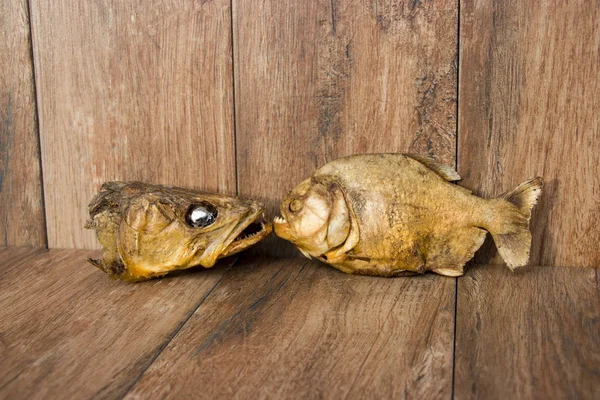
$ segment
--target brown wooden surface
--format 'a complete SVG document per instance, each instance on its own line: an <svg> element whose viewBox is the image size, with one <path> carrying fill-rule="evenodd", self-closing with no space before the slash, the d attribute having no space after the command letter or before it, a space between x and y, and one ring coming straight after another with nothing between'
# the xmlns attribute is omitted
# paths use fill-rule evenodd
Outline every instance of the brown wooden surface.
<svg viewBox="0 0 600 400"><path fill-rule="evenodd" d="M32 61L28 4L27 0L0 1L0 245L9 246L46 246L46 238L43 205L35 98Z"/></svg>
<svg viewBox="0 0 600 400"><path fill-rule="evenodd" d="M513 273L500 266L480 266L469 270L468 274L458 281L455 375L455 399L600 399L600 296L599 271L594 269L537 267Z"/></svg>
<svg viewBox="0 0 600 400"><path fill-rule="evenodd" d="M532 215L533 243L531 258L532 265L577 266L597 267L600 263L598 222L600 218L600 101L600 9L583 0L565 2L555 1L478 1L461 1L459 120L459 141L458 152L459 172L464 178L462 184L486 196L498 195L514 187L523 180L539 175L547 182L539 205ZM477 259L481 262L501 262L489 246Z"/></svg>
<svg viewBox="0 0 600 400"><path fill-rule="evenodd" d="M346 275L320 263L299 259L269 259L249 257L222 263L213 270L197 269L138 284L113 281L85 261L92 251L0 247L0 398L183 398L449 398L530 398L561 398L596 399L600 394L600 281L599 270L534 266L513 274L501 266L472 266L458 282L458 294L455 279L432 275L388 279Z"/></svg>
<svg viewBox="0 0 600 400"><path fill-rule="evenodd" d="M350 276L318 263L295 259L241 262L234 266L134 387L126 398L184 398L188 397L217 398L366 398L446 398L450 397L452 374L452 348L455 281L430 275L416 278L390 279Z"/></svg>
<svg viewBox="0 0 600 400"><path fill-rule="evenodd" d="M41 254L46 253L46 249L33 247L0 247L0 280L14 268L20 265L25 261Z"/></svg>
<svg viewBox="0 0 600 400"><path fill-rule="evenodd" d="M8 254L0 252L0 352L2 359L0 366L0 398L116 398L124 394L150 364L166 344L220 280L225 269L217 268L139 284L128 284L110 279L85 261L86 257L97 254L89 251L50 250L34 258L26 258L19 262L12 252L21 250L8 250Z"/></svg>
<svg viewBox="0 0 600 400"><path fill-rule="evenodd" d="M458 10L457 1L415 2L367 1L334 1L298 2L233 0L233 13L237 151L239 193L266 200L270 217L277 213L279 203L286 192L326 162L344 155L373 152L414 152L433 155L450 164L455 163L457 20ZM271 238L262 246L263 252L281 255L299 254L286 243Z"/></svg>
<svg viewBox="0 0 600 400"><path fill-rule="evenodd" d="M233 99L230 1L226 0L196 2L131 0L115 2L100 1L86 2L32 0L32 19L45 194L50 247L75 247L94 248L98 246L93 233L82 228L87 216L87 205L104 180L141 180L235 194L235 162L233 120Z"/></svg>

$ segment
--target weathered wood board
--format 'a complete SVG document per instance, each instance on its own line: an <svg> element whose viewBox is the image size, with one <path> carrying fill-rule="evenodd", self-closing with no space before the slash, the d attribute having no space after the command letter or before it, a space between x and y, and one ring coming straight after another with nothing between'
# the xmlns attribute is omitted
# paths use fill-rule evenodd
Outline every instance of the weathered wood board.
<svg viewBox="0 0 600 400"><path fill-rule="evenodd" d="M378 398L448 398L451 392L454 319L455 280L432 275L413 278L386 279L346 275L322 264L294 259L241 261L228 272L219 285L197 310L125 398L184 398L189 397L212 398Z"/></svg>
<svg viewBox="0 0 600 400"><path fill-rule="evenodd" d="M597 267L600 263L598 244L600 236L600 114L600 9L585 1L479 1L461 1L458 163L463 185L485 196L496 196L515 187L520 182L538 175L545 179L545 187L540 202L532 217L533 245L531 255L531 265ZM479 263L501 263L492 245L478 256Z"/></svg>
<svg viewBox="0 0 600 400"><path fill-rule="evenodd" d="M0 246L46 246L45 220L43 203L38 132L31 46L28 0L0 1Z"/></svg>
<svg viewBox="0 0 600 400"><path fill-rule="evenodd" d="M87 263L85 258L95 254L89 251L50 250L36 257L16 259L14 254L23 255L23 250L9 249L0 256L0 352L2 359L0 366L0 398L119 398L129 389L221 279L225 268L189 272L179 276L137 284L131 284L110 280L106 275Z"/></svg>
<svg viewBox="0 0 600 400"><path fill-rule="evenodd" d="M22 265L29 259L46 253L47 249L36 247L2 247L0 250L0 280L14 268L17 266Z"/></svg>
<svg viewBox="0 0 600 400"><path fill-rule="evenodd" d="M262 199L267 203L269 217L277 213L278 205L285 193L327 161L344 155L374 152L414 152L431 155L454 166L455 161L456 123L456 71L458 15L458 1L395 2L391 1L332 1L296 2L233 0L233 14L237 152L239 193ZM299 254L289 245L273 238L263 244L262 251L271 254L284 255Z"/></svg>
<svg viewBox="0 0 600 400"><path fill-rule="evenodd" d="M455 398L567 398L596 399L600 394L600 291L598 270L581 268L533 267L512 273L502 266L473 266L459 281L435 275L389 279L346 275L324 265L300 259L245 259L232 266L224 263L214 269L185 271L157 280L132 285L111 280L84 260L95 252L76 250L53 250L0 247L0 398L98 397L103 398L219 398L345 398L449 398L453 392Z"/></svg>
<svg viewBox="0 0 600 400"><path fill-rule="evenodd" d="M39 111L49 247L98 247L93 232L82 229L87 216L87 204L105 180L136 180L230 193L235 193L235 162L233 120L233 99L230 2L226 0L203 2L185 2L166 0L148 2L140 0L80 2L62 0L47 2L32 0L33 38Z"/></svg>
<svg viewBox="0 0 600 400"><path fill-rule="evenodd" d="M600 289L598 269L533 267L514 273L501 266L475 266L458 282L456 329L455 384L455 399L567 399L596 399L600 397Z"/></svg>

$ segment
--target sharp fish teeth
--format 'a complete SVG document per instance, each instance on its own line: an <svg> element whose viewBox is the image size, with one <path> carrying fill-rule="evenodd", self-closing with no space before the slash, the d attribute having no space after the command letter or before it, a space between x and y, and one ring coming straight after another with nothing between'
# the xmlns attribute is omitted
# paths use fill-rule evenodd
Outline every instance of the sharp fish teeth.
<svg viewBox="0 0 600 400"><path fill-rule="evenodd" d="M285 219L279 216L277 216L274 218L274 222L277 223L285 223L286 221Z"/></svg>
<svg viewBox="0 0 600 400"><path fill-rule="evenodd" d="M242 235L241 234L233 240L236 241L247 239L253 237L258 234L262 232L264 232L263 231L265 227L264 223L261 222L260 224L262 229L256 232Z"/></svg>

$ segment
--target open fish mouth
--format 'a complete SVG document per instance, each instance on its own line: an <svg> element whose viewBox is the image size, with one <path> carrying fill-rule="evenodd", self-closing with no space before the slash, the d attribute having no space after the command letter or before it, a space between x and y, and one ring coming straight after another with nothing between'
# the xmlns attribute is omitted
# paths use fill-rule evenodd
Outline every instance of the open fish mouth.
<svg viewBox="0 0 600 400"><path fill-rule="evenodd" d="M271 224L265 221L263 214L256 213L240 223L233 231L231 237L233 238L221 254L219 258L235 254L257 243L270 234L273 228Z"/></svg>

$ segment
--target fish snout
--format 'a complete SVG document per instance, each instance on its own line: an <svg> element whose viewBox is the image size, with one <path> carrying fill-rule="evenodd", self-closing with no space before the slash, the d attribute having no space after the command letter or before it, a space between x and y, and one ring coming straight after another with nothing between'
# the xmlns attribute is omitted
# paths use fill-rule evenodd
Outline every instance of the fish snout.
<svg viewBox="0 0 600 400"><path fill-rule="evenodd" d="M292 234L290 225L286 220L286 219L280 216L276 216L273 221L273 227L276 234L278 236L284 239L288 240L292 238Z"/></svg>
<svg viewBox="0 0 600 400"><path fill-rule="evenodd" d="M265 207L264 203L258 201L247 199L241 199L242 207L247 209L248 210L250 214L259 214L264 213L265 209Z"/></svg>

